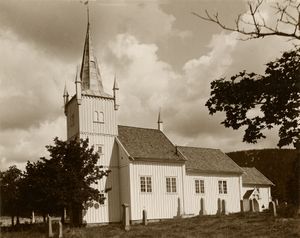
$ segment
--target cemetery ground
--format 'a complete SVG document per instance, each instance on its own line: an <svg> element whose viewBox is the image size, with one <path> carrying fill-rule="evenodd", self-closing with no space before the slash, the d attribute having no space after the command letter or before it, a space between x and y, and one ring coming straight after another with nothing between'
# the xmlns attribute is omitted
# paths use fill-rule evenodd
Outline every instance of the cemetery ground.
<svg viewBox="0 0 300 238"><path fill-rule="evenodd" d="M250 237L300 237L300 218L275 218L267 213L245 213L243 214L234 214L226 216L200 216L182 219L175 219L158 222L151 222L146 226L139 224L131 226L129 231L125 231L120 224L116 224L79 228L72 228L64 227L63 237L70 238L123 237L146 237L150 238L179 237ZM6 231L2 227L1 234L1 238L38 238L47 237L47 224L34 224L29 228L20 231ZM54 226L55 237L58 237L58 226Z"/></svg>

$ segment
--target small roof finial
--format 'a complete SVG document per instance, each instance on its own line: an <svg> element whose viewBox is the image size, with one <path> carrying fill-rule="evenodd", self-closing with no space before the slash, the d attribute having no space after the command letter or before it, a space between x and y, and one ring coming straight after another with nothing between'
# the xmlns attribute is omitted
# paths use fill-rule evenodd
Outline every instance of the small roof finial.
<svg viewBox="0 0 300 238"><path fill-rule="evenodd" d="M63 96L65 97L69 96L67 89L66 82L65 83L64 92Z"/></svg>
<svg viewBox="0 0 300 238"><path fill-rule="evenodd" d="M116 73L115 72L114 79L113 90L119 90L119 86L118 86Z"/></svg>
<svg viewBox="0 0 300 238"><path fill-rule="evenodd" d="M87 20L88 26L90 24L89 19L89 0L85 0L87 1L84 1L84 5L86 5L87 9Z"/></svg>
<svg viewBox="0 0 300 238"><path fill-rule="evenodd" d="M158 119L158 123L163 123L162 119L161 110L161 106L159 109Z"/></svg>

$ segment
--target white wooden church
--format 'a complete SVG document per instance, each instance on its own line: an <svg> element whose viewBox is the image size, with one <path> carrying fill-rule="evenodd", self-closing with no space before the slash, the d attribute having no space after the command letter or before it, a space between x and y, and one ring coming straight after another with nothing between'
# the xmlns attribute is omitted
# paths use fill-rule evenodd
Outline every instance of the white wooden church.
<svg viewBox="0 0 300 238"><path fill-rule="evenodd" d="M65 113L67 120L67 138L71 139L75 137L89 138L89 143L95 147L100 156L99 164L112 171L107 178L103 178L97 186L106 198L102 204L97 203L83 212L85 222L90 223L104 223L121 221L122 213L122 204L129 204L129 217L132 222L141 220L143 210L147 210L147 219L166 219L181 216L191 216L201 214L216 214L218 210L218 202L223 200L226 204L226 213L240 212L242 204L250 200L255 201L255 206L258 211L268 208L268 204L271 199L270 187L272 183L258 171L253 168L244 169L240 167L218 149L213 149L179 146L174 145L163 132L163 123L159 115L157 129L140 128L129 126L122 126L117 124L118 98L118 85L115 78L112 96L104 91L97 61L91 44L90 27L88 22L81 67L77 74L75 82L76 88L76 94L70 98L66 89L64 93ZM111 188L106 194L104 190Z"/></svg>

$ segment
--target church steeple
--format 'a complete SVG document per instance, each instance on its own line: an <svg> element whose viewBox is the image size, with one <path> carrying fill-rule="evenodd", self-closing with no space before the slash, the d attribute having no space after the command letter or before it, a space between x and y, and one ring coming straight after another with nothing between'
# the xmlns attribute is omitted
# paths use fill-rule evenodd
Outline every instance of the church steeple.
<svg viewBox="0 0 300 238"><path fill-rule="evenodd" d="M90 29L89 14L89 9L88 11L88 16L87 31L84 46L81 68L80 73L80 77L82 84L82 92L85 93L95 95L103 96L105 95L102 82L101 76L96 57L94 56L93 49L91 41Z"/></svg>

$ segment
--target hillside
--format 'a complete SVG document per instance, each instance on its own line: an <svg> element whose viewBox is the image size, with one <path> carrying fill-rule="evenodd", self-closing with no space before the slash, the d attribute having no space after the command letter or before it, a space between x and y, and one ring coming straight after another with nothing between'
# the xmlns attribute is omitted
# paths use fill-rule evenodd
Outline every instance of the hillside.
<svg viewBox="0 0 300 238"><path fill-rule="evenodd" d="M259 170L275 184L275 187L272 188L272 196L279 199L279 201L286 201L291 202L295 201L295 181L294 170L295 166L296 150L292 149L265 149L261 150L254 150L231 152L226 154L233 159L239 166L246 167L255 167Z"/></svg>

